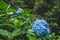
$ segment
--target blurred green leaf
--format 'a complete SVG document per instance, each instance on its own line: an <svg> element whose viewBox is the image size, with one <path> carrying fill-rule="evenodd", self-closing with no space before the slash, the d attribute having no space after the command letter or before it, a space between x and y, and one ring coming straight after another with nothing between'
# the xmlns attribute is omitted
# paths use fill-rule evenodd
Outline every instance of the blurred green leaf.
<svg viewBox="0 0 60 40"><path fill-rule="evenodd" d="M1 0L0 3L0 9L4 11L6 11L6 10L8 6L8 4Z"/></svg>
<svg viewBox="0 0 60 40"><path fill-rule="evenodd" d="M7 31L0 29L0 35L10 37L10 35L11 33Z"/></svg>
<svg viewBox="0 0 60 40"><path fill-rule="evenodd" d="M7 26L7 27L11 27L15 29L15 26L13 24L5 23L4 24L0 24L0 27Z"/></svg>
<svg viewBox="0 0 60 40"><path fill-rule="evenodd" d="M10 5L8 5L8 8L7 6L6 10L7 12L10 7Z"/></svg>
<svg viewBox="0 0 60 40"><path fill-rule="evenodd" d="M22 13L22 16L26 17L30 15L31 11L31 10L24 9Z"/></svg>
<svg viewBox="0 0 60 40"><path fill-rule="evenodd" d="M16 20L13 21L15 27L19 27L21 25L22 21L20 21L16 19Z"/></svg>
<svg viewBox="0 0 60 40"><path fill-rule="evenodd" d="M0 17L5 16L5 14L0 14Z"/></svg>
<svg viewBox="0 0 60 40"><path fill-rule="evenodd" d="M27 33L33 36L37 36L34 34L34 31L32 29L28 29Z"/></svg>
<svg viewBox="0 0 60 40"><path fill-rule="evenodd" d="M35 37L31 37L33 36L29 37L29 40L37 40L37 38Z"/></svg>
<svg viewBox="0 0 60 40"><path fill-rule="evenodd" d="M30 39L28 40L38 40L36 36L33 36L29 34L26 36Z"/></svg>
<svg viewBox="0 0 60 40"><path fill-rule="evenodd" d="M11 15L15 13L12 12L7 12L7 15Z"/></svg>
<svg viewBox="0 0 60 40"><path fill-rule="evenodd" d="M13 31L11 35L11 37L14 37L12 38L16 37L22 33L23 32L19 29L17 29Z"/></svg>

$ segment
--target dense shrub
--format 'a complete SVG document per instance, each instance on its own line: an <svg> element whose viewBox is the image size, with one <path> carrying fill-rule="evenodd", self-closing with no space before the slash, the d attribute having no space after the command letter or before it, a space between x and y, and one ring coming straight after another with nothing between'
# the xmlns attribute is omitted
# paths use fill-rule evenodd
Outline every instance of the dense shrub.
<svg viewBox="0 0 60 40"><path fill-rule="evenodd" d="M60 28L60 13L59 15L60 11L60 7L59 9L60 5L59 1L60 2L59 0L0 0L0 40L60 40L60 32L59 34ZM44 29L46 30L45 27L48 27L48 26L45 26L49 24L49 27L48 29L51 29L48 31L45 31L49 34L49 36L47 37L43 37L39 36L40 34L41 33L39 31L43 29L36 30L39 28L42 27L42 29L44 25ZM40 25L41 22L39 20L38 24L39 22L39 27L38 25L33 25L35 20L38 20L36 19L41 20L42 20L42 19L47 21L48 23L48 24L42 24ZM37 26L37 29L32 28L32 26L36 27ZM37 30L38 32L34 31ZM45 32L44 30L45 35L46 34L47 35ZM50 31L52 32L50 33L49 31ZM39 35L37 35L38 33L39 33Z"/></svg>

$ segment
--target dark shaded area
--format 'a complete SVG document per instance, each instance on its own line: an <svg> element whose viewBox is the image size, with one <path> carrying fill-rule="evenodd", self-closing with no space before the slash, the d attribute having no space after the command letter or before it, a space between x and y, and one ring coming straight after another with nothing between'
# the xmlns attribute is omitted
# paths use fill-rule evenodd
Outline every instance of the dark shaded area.
<svg viewBox="0 0 60 40"><path fill-rule="evenodd" d="M19 35L19 36L14 38L13 40L28 40L28 36L27 38L26 34L23 34Z"/></svg>
<svg viewBox="0 0 60 40"><path fill-rule="evenodd" d="M3 36L0 35L0 40L7 40L7 38Z"/></svg>
<svg viewBox="0 0 60 40"><path fill-rule="evenodd" d="M2 26L4 27L0 27L0 29L7 30L5 31L13 32L14 28L6 26Z"/></svg>
<svg viewBox="0 0 60 40"><path fill-rule="evenodd" d="M37 8L36 12L42 16L44 16L44 14L50 10L52 10L52 9L54 5L53 0L45 0L45 4L44 4L40 7Z"/></svg>
<svg viewBox="0 0 60 40"><path fill-rule="evenodd" d="M60 27L52 27L51 30L52 33L53 31L56 35L60 35L59 30L60 32Z"/></svg>
<svg viewBox="0 0 60 40"><path fill-rule="evenodd" d="M27 8L31 9L35 8L34 7L35 0L24 0L24 1L27 6Z"/></svg>

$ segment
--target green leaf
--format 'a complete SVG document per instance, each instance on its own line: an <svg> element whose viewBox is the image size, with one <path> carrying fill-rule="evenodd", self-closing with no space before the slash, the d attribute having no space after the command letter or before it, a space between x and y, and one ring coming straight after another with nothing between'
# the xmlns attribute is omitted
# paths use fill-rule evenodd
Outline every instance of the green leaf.
<svg viewBox="0 0 60 40"><path fill-rule="evenodd" d="M10 5L8 5L8 8L7 6L6 10L7 12L10 7Z"/></svg>
<svg viewBox="0 0 60 40"><path fill-rule="evenodd" d="M22 16L26 17L30 15L31 11L31 10L24 9L22 13Z"/></svg>
<svg viewBox="0 0 60 40"><path fill-rule="evenodd" d="M0 35L10 37L10 32L0 29Z"/></svg>
<svg viewBox="0 0 60 40"><path fill-rule="evenodd" d="M16 27L12 24L7 23L4 25L8 25L6 26L14 28Z"/></svg>
<svg viewBox="0 0 60 40"><path fill-rule="evenodd" d="M11 35L12 38L13 36L13 38L21 34L23 32L19 29L17 29L13 31Z"/></svg>
<svg viewBox="0 0 60 40"><path fill-rule="evenodd" d="M30 19L26 19L25 21L20 24L20 26L21 26L27 23L27 21L28 23Z"/></svg>
<svg viewBox="0 0 60 40"><path fill-rule="evenodd" d="M27 33L31 35L36 36L34 33L35 32L31 29L28 29L28 32Z"/></svg>
<svg viewBox="0 0 60 40"><path fill-rule="evenodd" d="M33 36L29 34L27 34L27 36L29 39L30 40L37 40L37 37L35 36Z"/></svg>
<svg viewBox="0 0 60 40"><path fill-rule="evenodd" d="M5 14L0 14L0 17L5 16Z"/></svg>
<svg viewBox="0 0 60 40"><path fill-rule="evenodd" d="M19 27L22 22L23 21L20 21L16 19L16 20L13 21L15 27Z"/></svg>
<svg viewBox="0 0 60 40"><path fill-rule="evenodd" d="M49 36L48 38L47 36L48 40L55 40L56 36L55 37L55 33L53 33L50 35Z"/></svg>
<svg viewBox="0 0 60 40"><path fill-rule="evenodd" d="M29 40L37 40L37 38L35 37L29 37Z"/></svg>
<svg viewBox="0 0 60 40"><path fill-rule="evenodd" d="M4 26L11 27L15 29L16 29L14 25L9 23L2 23L4 24L0 24L0 27Z"/></svg>
<svg viewBox="0 0 60 40"><path fill-rule="evenodd" d="M32 29L28 29L27 36L29 39L30 40L37 40L37 37L34 33Z"/></svg>
<svg viewBox="0 0 60 40"><path fill-rule="evenodd" d="M7 12L7 15L11 15L15 13L12 12Z"/></svg>
<svg viewBox="0 0 60 40"><path fill-rule="evenodd" d="M5 11L8 6L8 4L3 1L0 1L0 9L4 10Z"/></svg>

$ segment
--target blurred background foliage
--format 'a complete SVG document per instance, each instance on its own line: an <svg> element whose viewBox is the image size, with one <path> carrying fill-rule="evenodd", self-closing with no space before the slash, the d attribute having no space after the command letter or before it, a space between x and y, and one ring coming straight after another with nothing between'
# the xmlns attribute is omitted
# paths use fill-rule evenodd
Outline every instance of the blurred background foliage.
<svg viewBox="0 0 60 40"><path fill-rule="evenodd" d="M6 40L4 39L9 40L60 40L60 0L0 0L0 40ZM47 21L49 23L51 31L51 34L49 38L41 38L43 39L40 38L34 33L33 32L31 29L31 28L33 24L33 22L37 19L43 19ZM16 15L15 12L16 12L18 8L22 8L23 10L22 14L20 15Z"/></svg>

